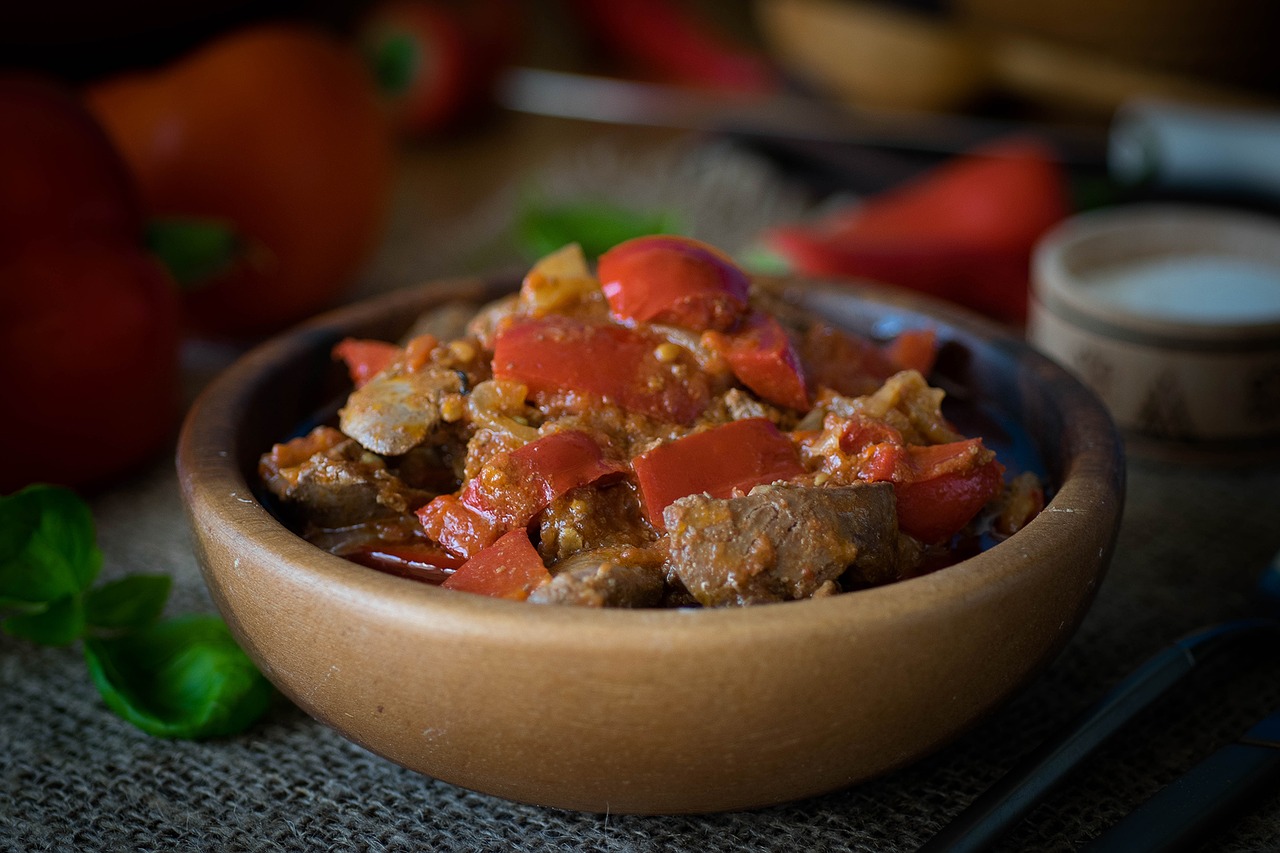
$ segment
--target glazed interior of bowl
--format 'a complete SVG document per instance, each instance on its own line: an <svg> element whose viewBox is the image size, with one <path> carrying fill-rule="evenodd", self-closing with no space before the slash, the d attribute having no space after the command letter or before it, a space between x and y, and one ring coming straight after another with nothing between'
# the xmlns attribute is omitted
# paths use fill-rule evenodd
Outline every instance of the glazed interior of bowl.
<svg viewBox="0 0 1280 853"><path fill-rule="evenodd" d="M706 812L773 804L840 788L919 758L973 724L1035 675L1065 643L1083 615L1106 568L1121 513L1123 466L1115 428L1098 400L1064 371L997 327L928 301L845 285L795 284L788 294L838 326L879 335L922 325L937 329L942 345L935 379L995 442L1044 475L1054 495L1043 513L1009 540L950 568L887 586L820 599L744 608L620 611L531 605L459 593L366 569L314 548L272 517L254 491L257 455L331 407L346 384L329 351L344 335L396 339L420 311L456 298L482 302L510 289L514 281L436 283L335 312L260 347L224 373L196 402L184 427L177 463L203 572L216 602L241 643L278 687L308 713L373 751L418 771L479 791L537 804L602 812Z"/></svg>

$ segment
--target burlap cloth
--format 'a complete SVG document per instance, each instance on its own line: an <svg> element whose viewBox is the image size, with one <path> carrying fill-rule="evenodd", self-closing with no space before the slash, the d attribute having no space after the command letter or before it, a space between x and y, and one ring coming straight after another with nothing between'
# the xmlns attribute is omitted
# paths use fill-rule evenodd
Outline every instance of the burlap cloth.
<svg viewBox="0 0 1280 853"><path fill-rule="evenodd" d="M403 769L352 744L282 701L246 734L209 742L167 741L146 736L104 709L76 648L48 649L0 637L0 851L275 851L356 850L690 851L913 850L1023 755L1087 707L1149 654L1199 626L1253 612L1252 587L1259 570L1280 547L1280 465L1224 465L1130 458L1126 515L1112 567L1085 622L1059 658L1021 694L950 746L908 768L828 796L746 813L665 817L587 815L516 804L454 787ZM1280 702L1280 657L1272 650L1208 663L1161 705L1125 729L1000 845L1001 850L1074 850L1214 749L1231 741ZM581 178L625 172L612 186L635 199L653 191L655 171L677 179L722 231L704 226L699 233L735 248L765 220L795 214L795 200L754 164L735 163L724 151L667 152L637 165L596 149L544 172L543 186L569 192ZM168 458L92 501L108 578L126 572L168 572L175 577L174 613L211 609L191 548L172 463ZM402 196L389 247L374 265L363 290L396 285L398 276L455 272L515 261L501 239L511 198L502 191L488 196L451 229L413 229L414 202ZM1216 851L1280 850L1280 794L1271 796L1207 847ZM192 382L200 383L209 371L208 353L191 358ZM737 212L715 217L717 204Z"/></svg>

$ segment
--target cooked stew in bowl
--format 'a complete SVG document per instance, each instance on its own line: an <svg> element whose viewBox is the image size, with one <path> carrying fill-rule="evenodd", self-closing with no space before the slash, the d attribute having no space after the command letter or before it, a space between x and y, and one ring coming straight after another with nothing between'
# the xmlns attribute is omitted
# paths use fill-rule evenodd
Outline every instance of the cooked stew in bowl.
<svg viewBox="0 0 1280 853"><path fill-rule="evenodd" d="M538 261L516 292L458 321L456 305L425 315L401 343L347 339L334 348L355 384L333 421L273 447L258 462L261 481L298 532L316 545L362 564L468 592L533 602L625 607L684 607L742 605L824 596L887 583L939 568L1021 528L1044 506L1044 488L1033 472L1012 473L980 436L962 435L942 413L943 391L927 383L938 345L930 328L907 330L885 343L859 337L800 311L711 246L686 238L653 235L619 244L601 257L594 274L576 245Z"/></svg>

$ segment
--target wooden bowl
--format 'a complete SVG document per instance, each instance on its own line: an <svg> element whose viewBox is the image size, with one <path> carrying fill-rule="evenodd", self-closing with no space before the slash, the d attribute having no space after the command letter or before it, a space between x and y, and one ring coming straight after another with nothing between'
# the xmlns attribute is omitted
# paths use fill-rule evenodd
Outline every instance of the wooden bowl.
<svg viewBox="0 0 1280 853"><path fill-rule="evenodd" d="M511 602L454 592L363 568L317 549L286 529L258 500L253 474L258 455L297 428L341 386L341 371L328 352L343 335L396 338L419 311L451 298L489 299L516 283L471 281L433 284L327 314L252 351L213 382L190 410L180 441L177 464L200 563L213 597L239 641L271 680L307 713L372 751L422 773L481 792L530 803L595 812L648 813L704 812L764 806L839 789L919 758L948 742L1026 684L1064 645L1086 610L1108 564L1121 512L1124 468L1117 434L1102 404L1068 373L988 322L916 297L814 282L793 287L796 299L848 329L889 333L905 327L934 326L944 342L936 379L958 389L951 398L985 419L987 435L1040 464L1054 494L1045 511L1016 535L984 553L927 576L824 599L715 610L606 611Z"/></svg>

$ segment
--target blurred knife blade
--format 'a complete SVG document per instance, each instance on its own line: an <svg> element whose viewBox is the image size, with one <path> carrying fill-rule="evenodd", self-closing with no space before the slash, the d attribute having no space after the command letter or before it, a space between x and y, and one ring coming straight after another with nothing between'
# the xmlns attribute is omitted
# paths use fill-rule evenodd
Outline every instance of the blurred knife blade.
<svg viewBox="0 0 1280 853"><path fill-rule="evenodd" d="M894 113L860 110L798 95L720 92L524 67L512 67L498 81L497 96L500 106L519 112L597 122L732 134L740 136L855 145L943 155L958 154L1003 136L1034 133L1056 149L1065 165L1097 169L1106 167L1107 130L1086 127L1047 125L947 114Z"/></svg>

